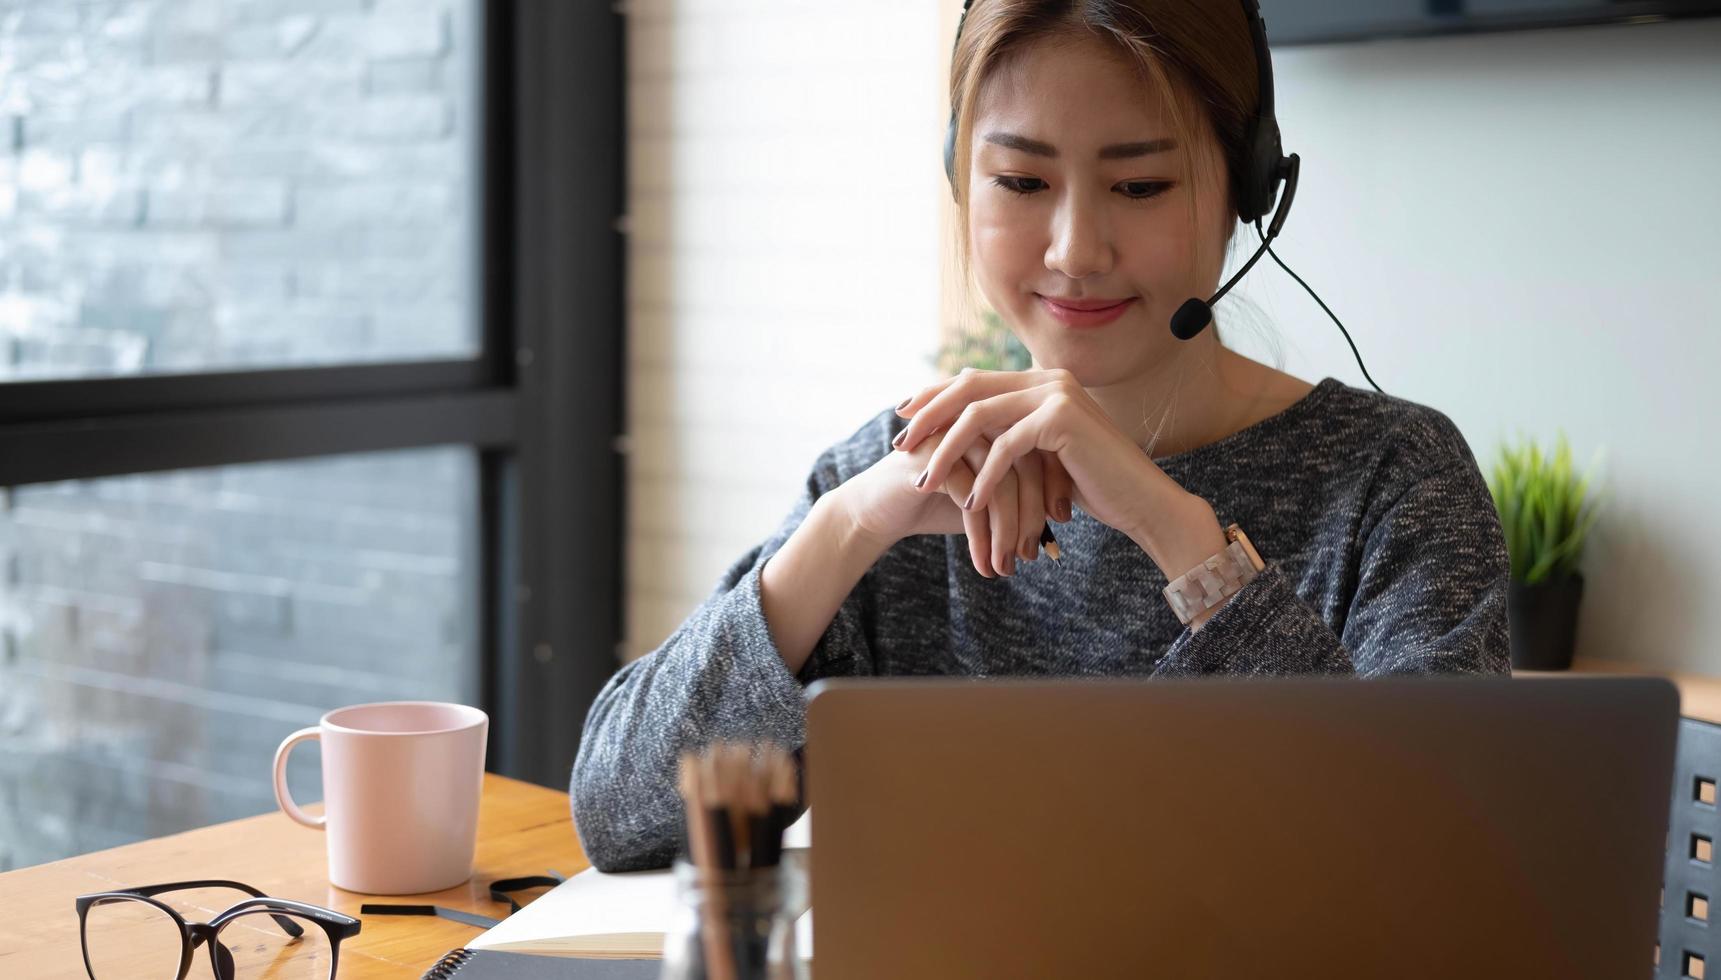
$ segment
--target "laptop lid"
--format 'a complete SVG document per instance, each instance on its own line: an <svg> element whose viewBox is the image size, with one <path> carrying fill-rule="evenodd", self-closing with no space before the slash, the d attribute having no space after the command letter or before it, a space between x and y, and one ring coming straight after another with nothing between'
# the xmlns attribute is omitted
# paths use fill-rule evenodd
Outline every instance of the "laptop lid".
<svg viewBox="0 0 1721 980"><path fill-rule="evenodd" d="M849 978L1334 976L1608 978L1651 972L1678 714L1677 689L1658 678L1320 678L1168 680L831 679L809 688L807 775L813 822L814 961L821 980Z"/></svg>

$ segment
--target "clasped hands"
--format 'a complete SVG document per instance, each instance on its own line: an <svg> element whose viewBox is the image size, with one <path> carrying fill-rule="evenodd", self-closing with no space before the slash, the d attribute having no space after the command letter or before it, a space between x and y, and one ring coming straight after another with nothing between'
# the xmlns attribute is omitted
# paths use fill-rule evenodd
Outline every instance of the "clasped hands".
<svg viewBox="0 0 1721 980"><path fill-rule="evenodd" d="M985 578L1013 575L1017 560L1034 560L1047 519L1068 523L1074 506L1130 537L1163 567L1199 550L1191 565L1205 557L1213 540L1224 541L1211 507L1167 476L1129 435L1123 433L1068 370L988 371L969 369L913 394L896 408L898 415L910 420L894 442L895 449L921 464L912 485L918 494L945 494L959 507L974 566Z"/></svg>

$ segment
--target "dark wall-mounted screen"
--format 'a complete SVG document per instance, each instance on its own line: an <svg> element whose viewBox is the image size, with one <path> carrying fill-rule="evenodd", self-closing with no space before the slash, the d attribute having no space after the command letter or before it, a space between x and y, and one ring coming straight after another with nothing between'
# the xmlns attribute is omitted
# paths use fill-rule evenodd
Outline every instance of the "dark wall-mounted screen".
<svg viewBox="0 0 1721 980"><path fill-rule="evenodd" d="M1398 37L1528 29L1619 22L1645 22L1686 17L1721 15L1721 0L1628 0L1619 3L1602 0L1259 0L1273 46Z"/></svg>

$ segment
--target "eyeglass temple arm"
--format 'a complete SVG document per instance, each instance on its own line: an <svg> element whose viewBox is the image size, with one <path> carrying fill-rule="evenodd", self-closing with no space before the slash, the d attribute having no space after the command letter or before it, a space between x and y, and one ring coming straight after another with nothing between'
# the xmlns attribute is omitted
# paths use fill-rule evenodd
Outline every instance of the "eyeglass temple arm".
<svg viewBox="0 0 1721 980"><path fill-rule="evenodd" d="M240 882L228 880L200 880L159 884L125 891L145 897L153 897L164 892L205 888L227 888L242 891L256 898L269 898L263 892L249 885ZM293 938L298 938L303 935L303 928L287 916L271 913L271 917L283 931Z"/></svg>

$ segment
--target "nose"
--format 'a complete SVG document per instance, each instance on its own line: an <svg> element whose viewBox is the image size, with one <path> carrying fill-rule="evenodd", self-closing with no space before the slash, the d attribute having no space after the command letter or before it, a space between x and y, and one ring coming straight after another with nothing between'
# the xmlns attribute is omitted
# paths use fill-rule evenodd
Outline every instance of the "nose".
<svg viewBox="0 0 1721 980"><path fill-rule="evenodd" d="M1045 257L1045 265L1049 270L1059 272L1072 279L1080 279L1110 272L1115 260L1109 224L1102 207L1087 200L1083 191L1073 190L1063 196L1053 214L1050 240Z"/></svg>

